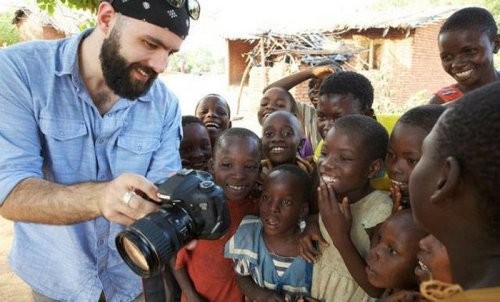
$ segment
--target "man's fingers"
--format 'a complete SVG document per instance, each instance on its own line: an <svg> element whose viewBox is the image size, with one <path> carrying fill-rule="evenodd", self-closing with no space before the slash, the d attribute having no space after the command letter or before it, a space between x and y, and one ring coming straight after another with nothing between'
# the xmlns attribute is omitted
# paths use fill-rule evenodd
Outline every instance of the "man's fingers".
<svg viewBox="0 0 500 302"><path fill-rule="evenodd" d="M138 195L135 195L132 199L128 204L129 205L124 204L121 208L121 212L127 216L136 220L142 218L148 214L158 210L159 209L159 205L144 199Z"/></svg>

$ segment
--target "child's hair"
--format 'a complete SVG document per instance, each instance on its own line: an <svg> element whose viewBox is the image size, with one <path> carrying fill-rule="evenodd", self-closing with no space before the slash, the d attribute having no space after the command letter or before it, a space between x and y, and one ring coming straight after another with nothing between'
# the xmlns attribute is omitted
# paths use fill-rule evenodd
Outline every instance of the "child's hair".
<svg viewBox="0 0 500 302"><path fill-rule="evenodd" d="M182 116L182 122L181 122L183 127L190 124L194 124L192 123L203 125L201 126L205 127L205 125L198 117L190 115L186 115Z"/></svg>
<svg viewBox="0 0 500 302"><path fill-rule="evenodd" d="M331 94L347 95L350 94L360 102L364 109L371 108L373 103L374 95L373 87L369 79L358 73L350 71L339 71L330 75L325 79L323 81L320 87L320 95Z"/></svg>
<svg viewBox="0 0 500 302"><path fill-rule="evenodd" d="M309 202L313 195L312 183L311 179L307 173L297 165L289 164L283 164L275 167L269 172L268 177L273 174L277 172L289 173L294 175L299 178L300 182L302 186L303 202Z"/></svg>
<svg viewBox="0 0 500 302"><path fill-rule="evenodd" d="M471 180L478 196L478 209L484 220L484 230L496 238L500 238L500 137L500 105L499 101L500 91L500 82L494 82L471 92L465 95L458 101L449 106L434 129L436 135L435 140L436 144L432 146L441 160L452 156L458 161L465 177Z"/></svg>
<svg viewBox="0 0 500 302"><path fill-rule="evenodd" d="M378 122L372 118L364 115L355 114L353 115L348 115L341 117L335 121L333 128L338 129L344 129L351 133L355 133L360 136L362 143L363 149L365 149L371 160L384 159L386 154L389 137L385 128Z"/></svg>
<svg viewBox="0 0 500 302"><path fill-rule="evenodd" d="M435 104L430 104L428 105L423 105L415 107L411 109L406 112L398 119L397 124L403 124L411 126L419 127L423 129L427 132L430 132L433 127L443 112L445 111L446 107L441 105Z"/></svg>
<svg viewBox="0 0 500 302"><path fill-rule="evenodd" d="M483 8L477 7L469 7L457 11L450 16L445 22L440 29L439 34L442 34L443 32L456 31L460 31L464 29L476 29L482 33L486 32L489 38L493 40L497 34L498 29L494 18L491 13L487 10Z"/></svg>
<svg viewBox="0 0 500 302"><path fill-rule="evenodd" d="M259 158L261 156L262 148L260 139L255 133L248 129L239 127L233 127L235 128L230 128L223 131L216 141L213 147L213 155L217 154L218 150L223 147L228 139L233 137L242 138L247 138L256 142L259 154Z"/></svg>
<svg viewBox="0 0 500 302"><path fill-rule="evenodd" d="M197 112L199 105L206 99L211 97L216 98L217 98L223 101L228 111L228 116L230 120L231 114L231 112L229 104L225 98L218 94L212 93L210 94L208 94L201 98L197 103L195 108L195 112Z"/></svg>

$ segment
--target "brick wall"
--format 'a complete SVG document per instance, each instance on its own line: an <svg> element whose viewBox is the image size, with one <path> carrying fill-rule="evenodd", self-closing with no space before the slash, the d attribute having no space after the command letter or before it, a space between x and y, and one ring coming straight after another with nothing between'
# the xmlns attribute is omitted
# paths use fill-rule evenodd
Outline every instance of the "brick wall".
<svg viewBox="0 0 500 302"><path fill-rule="evenodd" d="M456 81L444 71L441 65L439 54L439 49L437 43L437 38L439 30L444 21L439 23L416 29L413 45L413 55L412 74L407 83L414 86L413 90L417 91L427 89L429 97L436 91L444 86L448 86Z"/></svg>

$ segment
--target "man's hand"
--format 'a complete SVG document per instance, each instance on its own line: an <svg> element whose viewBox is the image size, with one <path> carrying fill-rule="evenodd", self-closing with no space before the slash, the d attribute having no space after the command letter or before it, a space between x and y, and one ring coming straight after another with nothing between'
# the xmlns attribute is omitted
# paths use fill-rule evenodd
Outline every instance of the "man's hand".
<svg viewBox="0 0 500 302"><path fill-rule="evenodd" d="M160 200L157 196L158 188L151 182L143 176L129 173L125 173L106 184L102 199L98 200L98 207L102 216L111 221L125 225L130 225L136 220L141 218L159 209L159 204ZM137 192L141 194L133 194L128 199L127 192ZM151 199L149 201L141 196Z"/></svg>

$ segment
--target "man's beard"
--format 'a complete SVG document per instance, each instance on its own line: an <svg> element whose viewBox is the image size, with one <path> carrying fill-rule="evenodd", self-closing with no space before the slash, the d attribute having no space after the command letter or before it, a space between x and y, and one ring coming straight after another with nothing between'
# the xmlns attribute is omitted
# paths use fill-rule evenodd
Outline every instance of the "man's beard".
<svg viewBox="0 0 500 302"><path fill-rule="evenodd" d="M135 99L147 93L154 81L158 75L152 68L139 63L129 63L119 52L120 46L118 30L113 29L108 38L104 39L99 56L104 79L107 86L117 95L123 98L131 99ZM137 69L139 69L143 72L149 74L149 79L144 82L132 78L132 72Z"/></svg>

